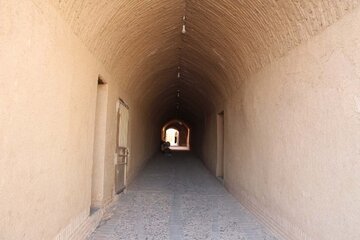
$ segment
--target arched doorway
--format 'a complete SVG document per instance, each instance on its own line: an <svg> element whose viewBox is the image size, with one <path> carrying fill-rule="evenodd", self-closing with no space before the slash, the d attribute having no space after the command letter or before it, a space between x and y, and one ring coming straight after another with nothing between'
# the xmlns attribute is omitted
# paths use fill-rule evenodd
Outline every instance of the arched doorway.
<svg viewBox="0 0 360 240"><path fill-rule="evenodd" d="M190 129L187 124L183 121L181 120L176 119L166 122L161 130L161 140L163 141L170 142L170 149L175 150L183 150L185 151L190 150Z"/></svg>
<svg viewBox="0 0 360 240"><path fill-rule="evenodd" d="M171 147L175 146L179 146L179 131L173 128L170 128L166 130L165 135L166 136L165 139L166 142L169 142Z"/></svg>

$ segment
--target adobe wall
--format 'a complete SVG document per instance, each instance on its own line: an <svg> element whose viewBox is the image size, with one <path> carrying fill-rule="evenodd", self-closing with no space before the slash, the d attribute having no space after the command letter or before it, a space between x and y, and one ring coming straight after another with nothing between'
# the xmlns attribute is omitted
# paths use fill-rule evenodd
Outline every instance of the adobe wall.
<svg viewBox="0 0 360 240"><path fill-rule="evenodd" d="M83 222L89 213L91 197L91 178L97 81L99 73L107 83L109 89L106 143L107 147L104 177L104 203L110 201L113 195L114 181L114 158L116 127L116 101L120 96L132 104L132 99L121 90L112 76L73 33L50 5L40 1L2 1L0 5L0 77L1 81L0 96L0 176L0 209L3 214L0 220L0 233L0 239L53 239L59 232L70 224L73 229ZM140 117L130 127L133 134L130 138L132 158L129 173L129 179L137 173L145 161L154 150L154 145L147 145L146 149L138 145L137 136L153 137L153 133L145 130L151 123ZM131 105L131 118L136 118L143 109Z"/></svg>
<svg viewBox="0 0 360 240"><path fill-rule="evenodd" d="M341 239L360 239L360 220L360 164L360 123L360 11L357 10L330 27L324 32L298 47L285 56L267 66L244 82L242 88L228 100L225 110L225 183L227 188L241 201L267 222L281 230L288 239L314 239L318 240ZM208 166L214 171L214 161L207 161ZM216 131L214 124L211 131Z"/></svg>

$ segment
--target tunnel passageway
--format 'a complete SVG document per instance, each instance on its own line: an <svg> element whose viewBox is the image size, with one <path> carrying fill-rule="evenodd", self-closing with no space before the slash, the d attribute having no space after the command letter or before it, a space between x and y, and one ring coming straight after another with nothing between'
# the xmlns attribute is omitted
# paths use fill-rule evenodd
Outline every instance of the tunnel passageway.
<svg viewBox="0 0 360 240"><path fill-rule="evenodd" d="M111 219L104 222L91 236L90 240L134 239L179 240L211 239L222 240L276 240L239 202L228 193L222 185L205 167L201 161L188 152L177 152L171 157L159 154L150 161L145 168L129 187L126 193L121 195L113 210Z"/></svg>
<svg viewBox="0 0 360 240"><path fill-rule="evenodd" d="M116 204L113 218L99 228L92 238L155 239L179 238L190 239L273 239L239 203L256 216L259 221L276 233L279 239L294 240L360 240L360 234L360 93L360 0L105 0L7 0L0 3L0 210L4 215L0 220L0 239L13 240L80 240L88 238L100 221L109 204ZM153 157L159 150L169 128L174 129L171 148L185 151L175 153L173 158ZM118 202L118 193L127 189Z"/></svg>

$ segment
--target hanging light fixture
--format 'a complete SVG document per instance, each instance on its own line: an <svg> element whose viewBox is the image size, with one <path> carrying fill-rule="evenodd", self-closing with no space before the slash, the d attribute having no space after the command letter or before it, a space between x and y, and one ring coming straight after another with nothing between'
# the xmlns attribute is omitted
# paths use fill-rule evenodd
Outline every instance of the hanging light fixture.
<svg viewBox="0 0 360 240"><path fill-rule="evenodd" d="M183 23L182 30L182 34L186 34L186 23L185 25L186 21L186 16L183 16Z"/></svg>

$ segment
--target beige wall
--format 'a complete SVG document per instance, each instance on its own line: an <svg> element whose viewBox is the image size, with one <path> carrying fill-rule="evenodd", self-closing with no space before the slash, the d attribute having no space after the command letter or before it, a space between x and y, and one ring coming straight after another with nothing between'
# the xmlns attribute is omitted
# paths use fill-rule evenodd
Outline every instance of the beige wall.
<svg viewBox="0 0 360 240"><path fill-rule="evenodd" d="M232 193L255 212L288 234L286 239L295 239L340 240L360 239L360 163L360 48L360 11L357 10L329 28L324 32L293 50L288 54L264 68L246 80L241 89L227 101L225 112L225 184ZM209 168L215 171L214 158L205 155ZM216 132L216 122L213 116L207 129ZM214 135L208 133L209 148L212 149L215 143L209 140Z"/></svg>
<svg viewBox="0 0 360 240"><path fill-rule="evenodd" d="M360 209L359 171L360 127L360 36L358 27L360 23L360 13L358 9L313 38L234 87L240 89L225 101L225 108L218 104L212 114L206 116L204 125L195 130L197 143L193 149L197 151L200 140L204 140L203 159L214 174L216 170L216 114L225 109L225 184L242 202L291 236L303 239L309 236L316 240L343 239L359 239ZM0 1L0 165L0 210L3 214L0 221L0 239L51 239L71 222L81 223L89 210L91 199L91 184L97 80L99 73L108 84L108 95L103 194L102 205L112 200L114 185L114 159L116 132L116 101L120 96L130 104L130 159L128 173L129 181L135 177L148 159L158 149L160 129L154 113L157 106L140 104L131 92L126 92L119 86L126 86L143 77L135 78L127 70L138 71L134 64L143 57L142 47L127 65L122 63L123 54L116 63L124 71L116 70L120 75L113 76L88 50L72 31L81 32L81 23L71 30L54 9L43 0L21 1ZM108 43L100 44L91 44L92 51L106 59L112 54L106 54ZM218 79L218 86L231 88L230 84L237 79L231 79L224 85L223 79ZM152 84L153 76L139 91L145 90ZM140 41L131 47L153 46ZM161 84L151 89L166 92ZM196 94L190 94L188 99L198 99ZM243 72L240 67L231 72ZM196 109L202 109L206 105L200 104ZM66 16L73 16L69 10Z"/></svg>
<svg viewBox="0 0 360 240"><path fill-rule="evenodd" d="M72 32L53 8L41 1L0 1L0 8L0 127L0 210L2 214L0 221L0 239L51 239L70 223L76 221L81 222L83 216L89 209L91 201L91 183L97 81L99 73L108 84L109 91L105 162L104 181L104 202L111 200L113 192L114 161L116 114L115 107L117 98L121 97L131 103L131 99L121 91L112 77ZM131 159L130 176L135 175L146 158L151 154L144 151L154 151L154 144L146 149L134 146ZM131 130L138 129L131 142L135 142L137 135L148 134L143 130L149 123L140 118L132 124ZM129 106L133 109L130 113L136 115L136 111L142 111L134 106Z"/></svg>

